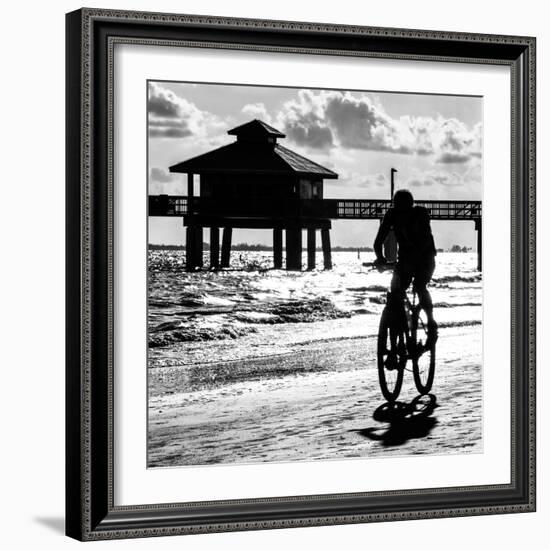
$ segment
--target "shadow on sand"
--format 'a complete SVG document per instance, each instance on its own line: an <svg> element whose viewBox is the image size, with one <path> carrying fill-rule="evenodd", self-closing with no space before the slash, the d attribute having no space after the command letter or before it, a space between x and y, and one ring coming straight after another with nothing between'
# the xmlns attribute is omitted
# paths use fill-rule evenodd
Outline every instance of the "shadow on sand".
<svg viewBox="0 0 550 550"><path fill-rule="evenodd" d="M369 439L380 442L384 446L400 446L409 440L426 437L437 424L437 419L431 416L436 406L436 396L432 394L416 396L409 404L397 401L393 403L386 402L379 406L373 413L373 419L382 423L389 424L389 426L380 426L370 427L353 431Z"/></svg>

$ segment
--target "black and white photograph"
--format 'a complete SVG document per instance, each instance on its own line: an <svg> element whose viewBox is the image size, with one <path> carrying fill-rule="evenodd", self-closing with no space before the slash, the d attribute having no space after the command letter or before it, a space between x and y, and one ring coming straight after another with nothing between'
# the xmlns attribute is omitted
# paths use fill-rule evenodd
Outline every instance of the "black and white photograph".
<svg viewBox="0 0 550 550"><path fill-rule="evenodd" d="M147 468L154 468L430 455L483 453L483 233L483 98L478 96L409 93L405 90L347 90L151 80L147 81L148 218L147 341Z"/></svg>

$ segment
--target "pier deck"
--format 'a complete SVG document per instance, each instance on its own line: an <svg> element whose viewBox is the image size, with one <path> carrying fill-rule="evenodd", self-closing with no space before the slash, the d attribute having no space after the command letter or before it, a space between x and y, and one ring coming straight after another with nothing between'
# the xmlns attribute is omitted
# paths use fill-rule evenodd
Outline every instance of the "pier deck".
<svg viewBox="0 0 550 550"><path fill-rule="evenodd" d="M391 206L392 201L383 199L313 199L309 200L299 200L292 207L301 213L310 216L335 219L381 219ZM207 199L196 197L192 197L192 207L189 208L190 201L187 196L175 195L150 195L149 200L149 216L161 216L178 217L208 212L212 214L216 207ZM432 220L480 220L482 216L481 201L430 200L425 201L415 201L416 205L423 206L428 209Z"/></svg>

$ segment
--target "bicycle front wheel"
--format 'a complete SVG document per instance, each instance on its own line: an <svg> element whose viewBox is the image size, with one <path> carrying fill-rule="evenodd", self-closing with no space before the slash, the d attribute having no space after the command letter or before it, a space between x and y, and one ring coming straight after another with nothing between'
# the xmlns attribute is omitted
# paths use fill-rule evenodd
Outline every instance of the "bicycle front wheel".
<svg viewBox="0 0 550 550"><path fill-rule="evenodd" d="M429 348L424 347L428 337L428 330L427 317L425 312L421 307L413 311L411 336L413 349L412 354L413 376L416 387L419 393L425 395L431 390L434 381L436 349L435 343Z"/></svg>
<svg viewBox="0 0 550 550"><path fill-rule="evenodd" d="M404 369L407 358L404 330L396 327L391 321L391 315L388 307L385 307L382 313L379 328L377 347L377 358L379 382L382 393L385 399L389 402L395 401L400 393L403 381Z"/></svg>

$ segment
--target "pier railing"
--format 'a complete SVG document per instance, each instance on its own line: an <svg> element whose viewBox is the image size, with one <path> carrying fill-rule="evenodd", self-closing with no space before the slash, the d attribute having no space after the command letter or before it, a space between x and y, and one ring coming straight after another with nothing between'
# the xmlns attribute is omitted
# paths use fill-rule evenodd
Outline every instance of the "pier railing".
<svg viewBox="0 0 550 550"><path fill-rule="evenodd" d="M392 204L390 200L349 199L326 199L322 202L327 203L327 209L331 214L329 217L337 219L379 219L383 217ZM473 220L481 217L481 201L433 201L415 201L415 205L424 207L429 211L431 219L444 220Z"/></svg>
<svg viewBox="0 0 550 550"><path fill-rule="evenodd" d="M148 212L149 216L183 216L188 214L188 196L160 195L150 195L149 197Z"/></svg>

